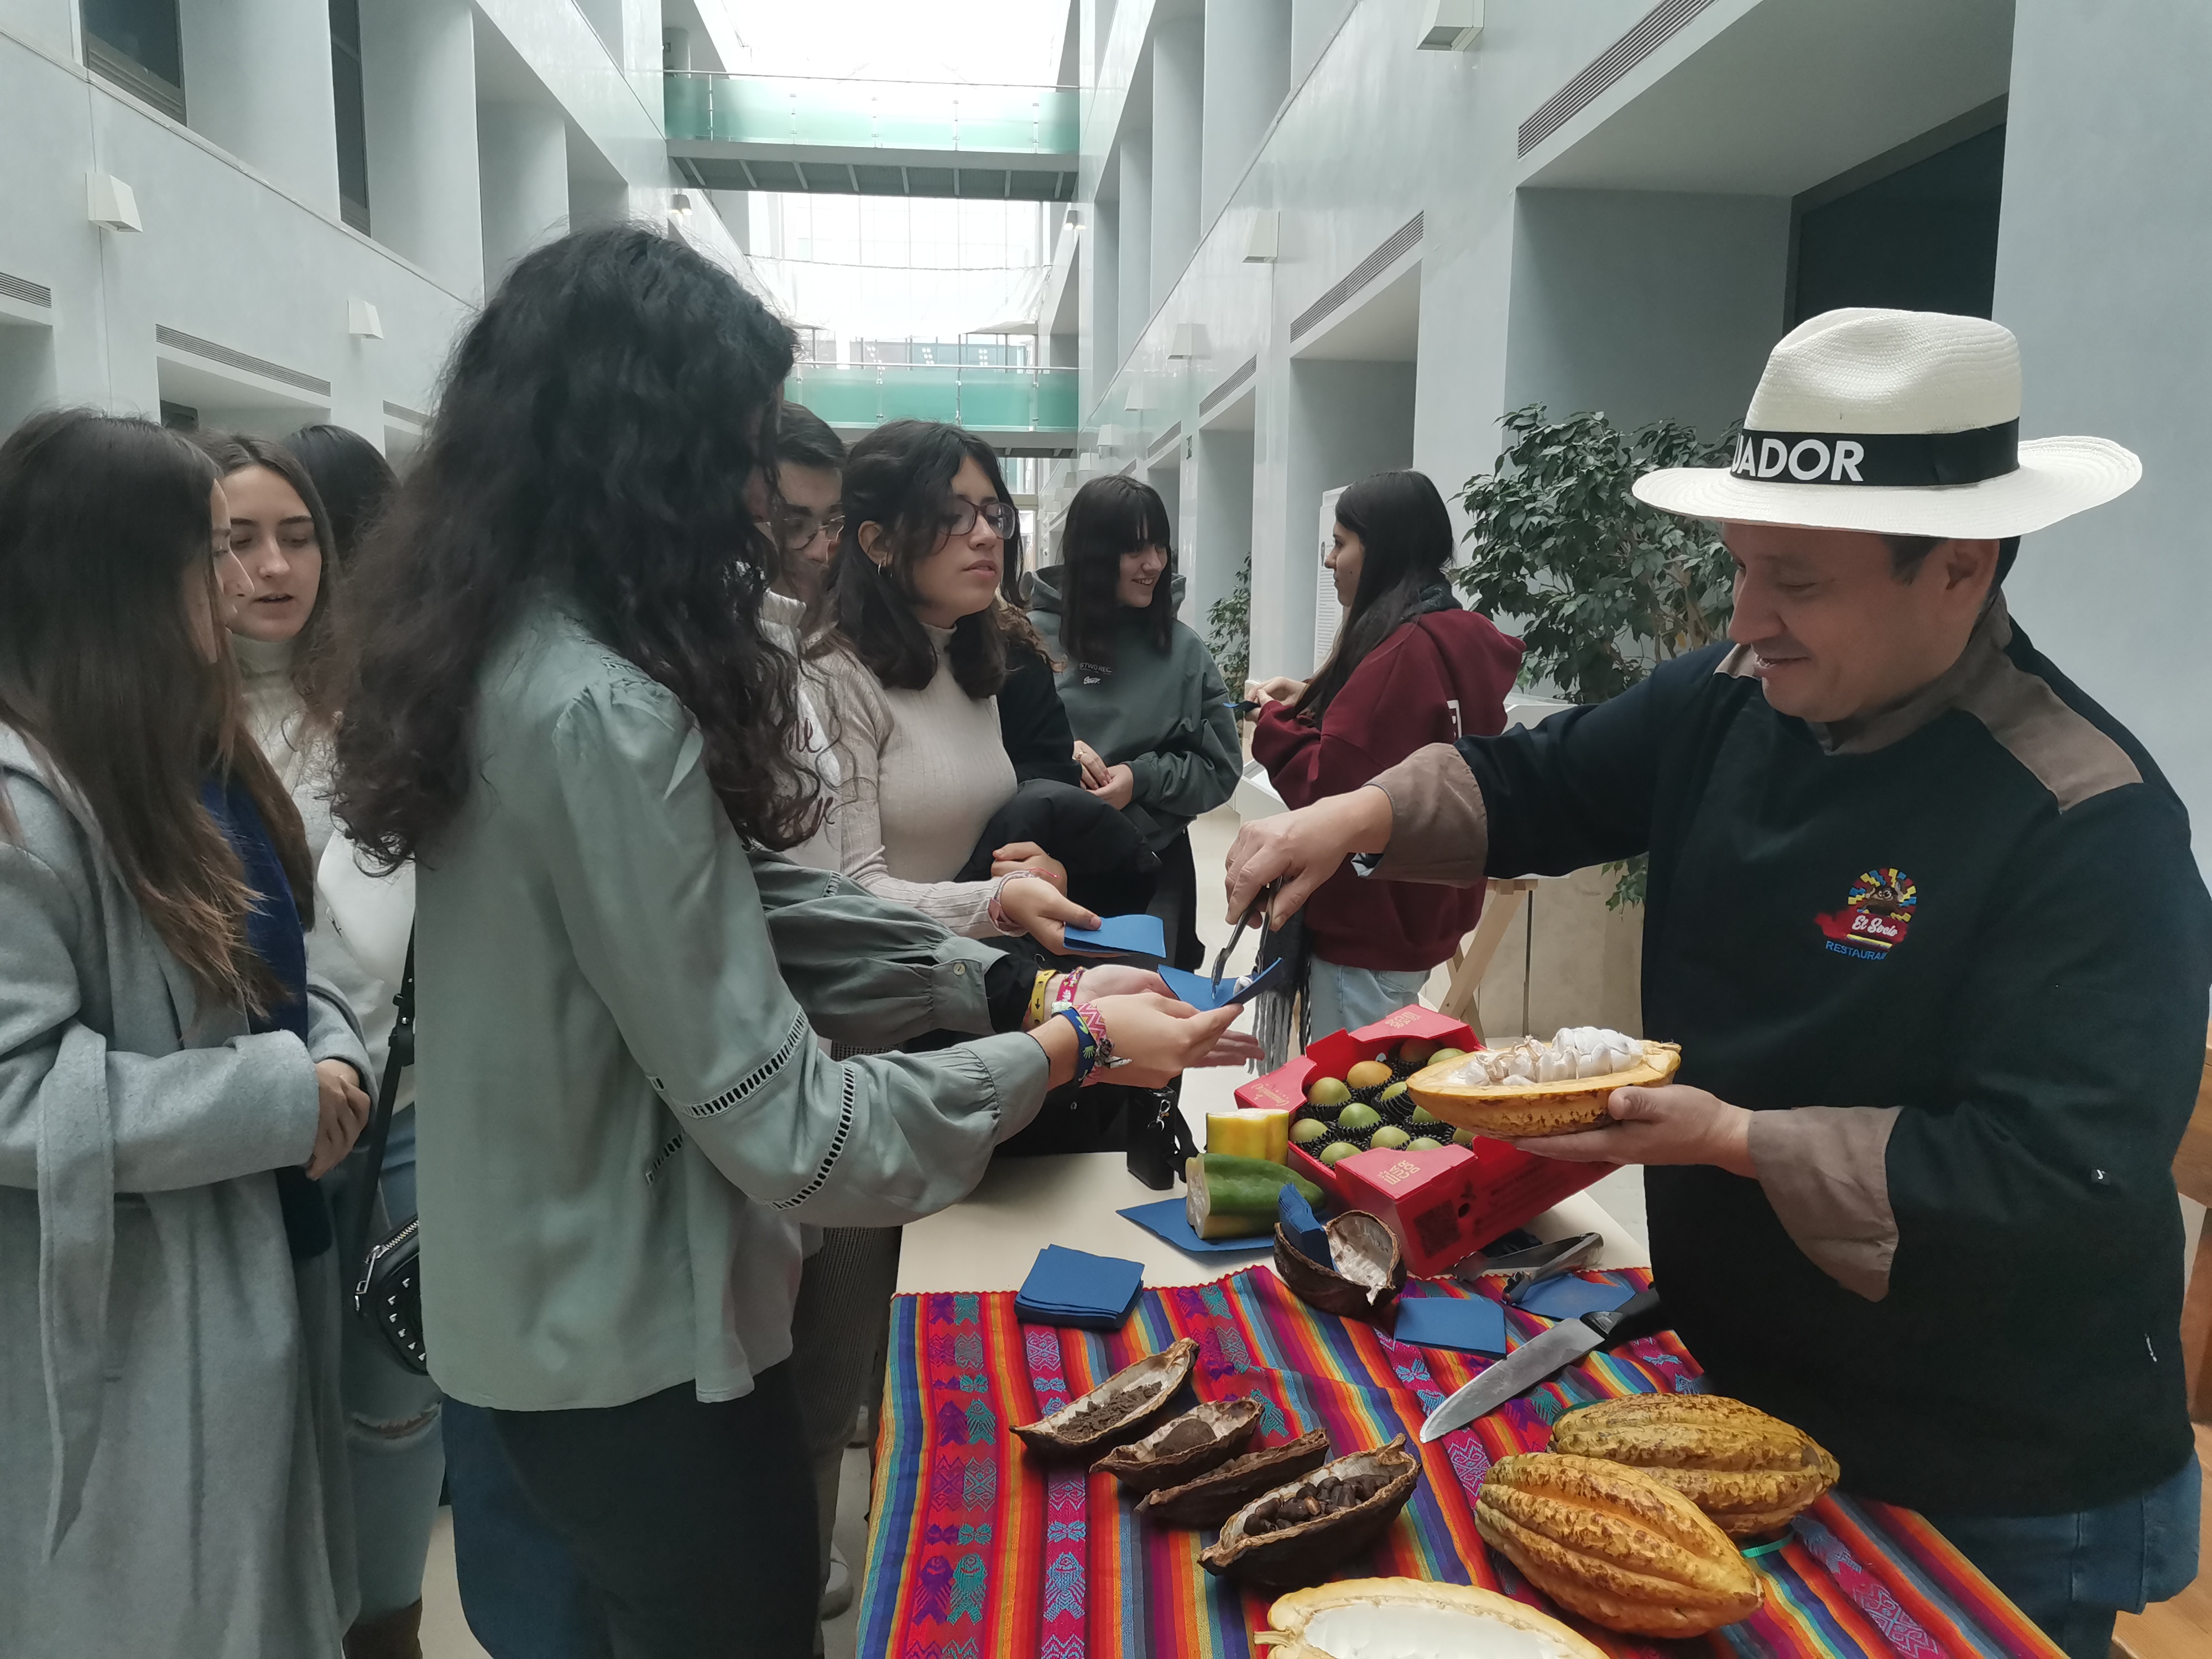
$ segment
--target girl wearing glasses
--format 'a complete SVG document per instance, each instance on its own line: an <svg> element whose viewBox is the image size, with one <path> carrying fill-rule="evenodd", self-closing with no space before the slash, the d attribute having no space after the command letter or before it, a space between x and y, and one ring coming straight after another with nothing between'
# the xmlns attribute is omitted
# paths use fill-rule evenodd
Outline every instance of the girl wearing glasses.
<svg viewBox="0 0 2212 1659"><path fill-rule="evenodd" d="M845 528L831 571L830 597L838 638L823 661L835 702L832 721L842 774L832 827L841 868L868 890L910 905L969 938L1026 934L1057 955L1066 926L1095 926L1096 916L1065 896L1066 870L1029 842L999 850L1002 861L987 880L954 880L994 813L1015 793L1018 780L1003 742L995 699L1008 678L1008 643L1021 623L999 599L1002 570L1018 558L1020 525L991 447L956 427L904 420L878 428L853 446L844 479Z"/></svg>
<svg viewBox="0 0 2212 1659"><path fill-rule="evenodd" d="M779 410L775 449L778 507L773 526L782 560L764 602L763 615L770 621L795 630L805 609L818 595L844 526L841 501L846 447L829 424L802 405L787 403Z"/></svg>

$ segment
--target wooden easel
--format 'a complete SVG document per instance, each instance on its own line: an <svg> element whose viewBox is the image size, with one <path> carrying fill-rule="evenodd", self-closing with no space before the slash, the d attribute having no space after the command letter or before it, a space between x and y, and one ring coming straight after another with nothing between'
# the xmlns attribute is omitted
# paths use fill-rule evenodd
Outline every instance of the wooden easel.
<svg viewBox="0 0 2212 1659"><path fill-rule="evenodd" d="M1462 1020L1474 1028L1479 1039L1483 1034L1476 1003L1479 988L1512 925L1539 882L1537 877L1488 880L1485 904L1476 927L1450 958L1449 984L1437 1008L1446 1018Z"/></svg>

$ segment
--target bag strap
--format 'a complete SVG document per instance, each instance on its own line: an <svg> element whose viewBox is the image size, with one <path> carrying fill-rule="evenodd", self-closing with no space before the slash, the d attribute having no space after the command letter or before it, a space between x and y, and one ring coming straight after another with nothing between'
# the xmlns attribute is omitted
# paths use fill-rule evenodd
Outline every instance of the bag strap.
<svg viewBox="0 0 2212 1659"><path fill-rule="evenodd" d="M367 1130L358 1176L347 1193L348 1212L340 1234L345 1252L344 1269L349 1281L358 1281L365 1269L372 1223L400 1076L414 1062L414 935L410 932L402 981L394 1000L397 1014L380 1080L378 1100Z"/></svg>

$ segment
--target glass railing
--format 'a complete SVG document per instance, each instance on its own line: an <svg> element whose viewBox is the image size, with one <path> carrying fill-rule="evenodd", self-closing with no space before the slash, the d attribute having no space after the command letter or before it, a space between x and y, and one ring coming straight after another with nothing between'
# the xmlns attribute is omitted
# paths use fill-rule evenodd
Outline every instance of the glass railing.
<svg viewBox="0 0 2212 1659"><path fill-rule="evenodd" d="M669 138L758 144L1069 156L1078 149L1078 94L1074 88L735 75L684 70L665 75L665 123Z"/></svg>
<svg viewBox="0 0 2212 1659"><path fill-rule="evenodd" d="M1077 422L1078 371L1072 368L1056 368L913 365L802 365L796 367L786 385L787 399L804 405L832 425L867 428L892 419L912 418L957 423L981 433L1048 430L1073 431Z"/></svg>

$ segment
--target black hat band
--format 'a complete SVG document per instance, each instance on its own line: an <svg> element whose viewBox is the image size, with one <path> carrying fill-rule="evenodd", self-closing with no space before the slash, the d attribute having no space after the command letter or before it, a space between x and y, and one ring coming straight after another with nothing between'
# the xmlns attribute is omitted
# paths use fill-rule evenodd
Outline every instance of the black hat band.
<svg viewBox="0 0 2212 1659"><path fill-rule="evenodd" d="M1729 472L1735 477L1766 482L1899 487L1952 486L1973 483L2013 472L2018 469L2018 419L2001 424L1953 433L1856 434L1746 430L1738 437Z"/></svg>

